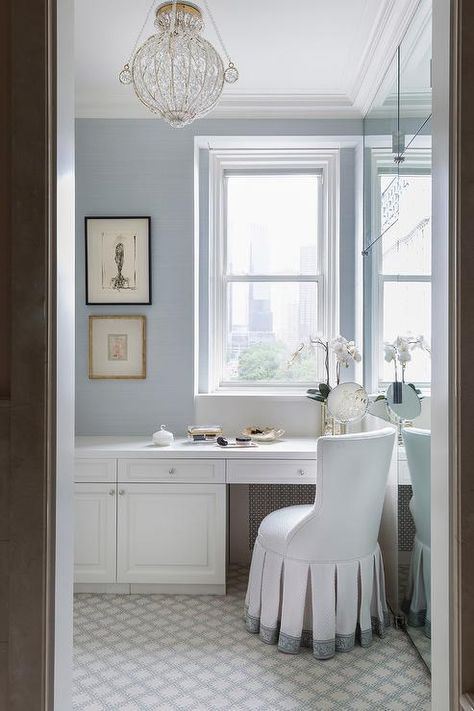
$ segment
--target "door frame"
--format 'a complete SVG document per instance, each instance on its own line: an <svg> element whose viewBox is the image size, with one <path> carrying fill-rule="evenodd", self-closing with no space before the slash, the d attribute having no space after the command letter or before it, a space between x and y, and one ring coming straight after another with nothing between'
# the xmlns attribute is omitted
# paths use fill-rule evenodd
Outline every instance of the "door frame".
<svg viewBox="0 0 474 711"><path fill-rule="evenodd" d="M12 252L7 274L10 294L8 313L0 324L0 336L10 337L8 382L3 383L1 445L7 477L0 515L1 563L0 592L0 649L1 653L0 708L21 711L71 708L72 650L72 564L73 556L72 473L74 438L74 151L73 0L1 0L5 58L0 75L9 156L6 185L1 184L2 196L9 208L2 213L2 227Z"/></svg>
<svg viewBox="0 0 474 711"><path fill-rule="evenodd" d="M7 631L9 708L14 711L70 708L72 577L72 516L67 520L72 502L72 377L66 377L74 341L66 317L71 306L74 281L67 283L73 268L73 103L73 0L3 0L10 8L11 65L3 80L11 96L11 191L12 277L11 332L13 353L9 404L10 464L8 515L8 609ZM470 593L474 579L474 532L469 512L474 509L474 488L471 484L474 439L469 430L474 389L474 374L468 357L474 341L474 291L470 286L470 276L474 271L474 246L470 227L474 222L474 203L469 194L474 178L474 137L467 128L474 124L474 102L469 98L474 62L474 9L460 0L434 0L434 78L433 177L434 195L433 233L437 258L434 271L435 313L442 314L433 343L434 370L438 371L433 390L433 510L435 521L433 528L433 711L457 709L469 703L467 692L474 687L474 634L467 634L474 618L474 597ZM34 282L36 291L25 288Z"/></svg>

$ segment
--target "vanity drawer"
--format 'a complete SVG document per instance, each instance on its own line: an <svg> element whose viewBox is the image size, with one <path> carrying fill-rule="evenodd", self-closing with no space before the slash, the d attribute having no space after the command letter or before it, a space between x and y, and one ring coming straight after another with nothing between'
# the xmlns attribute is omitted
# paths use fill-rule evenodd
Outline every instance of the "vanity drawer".
<svg viewBox="0 0 474 711"><path fill-rule="evenodd" d="M108 482L115 482L117 468L116 463L116 459L104 459L75 459L74 464L74 482L97 482L101 483Z"/></svg>
<svg viewBox="0 0 474 711"><path fill-rule="evenodd" d="M120 459L118 465L118 479L122 482L171 482L194 483L225 483L225 462L221 460L155 459Z"/></svg>
<svg viewBox="0 0 474 711"><path fill-rule="evenodd" d="M227 483L304 483L316 484L316 460L257 460L251 460L239 461L227 460Z"/></svg>

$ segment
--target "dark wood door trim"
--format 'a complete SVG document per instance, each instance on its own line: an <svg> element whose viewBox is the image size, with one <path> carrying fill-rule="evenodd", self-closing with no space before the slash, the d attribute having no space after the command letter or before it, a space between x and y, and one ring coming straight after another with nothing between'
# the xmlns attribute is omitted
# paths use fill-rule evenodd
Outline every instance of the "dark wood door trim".
<svg viewBox="0 0 474 711"><path fill-rule="evenodd" d="M54 597L52 552L54 543L54 463L55 441L54 412L54 297L55 291L54 246L54 136L53 107L55 30L52 0L10 0L11 67L9 89L11 112L11 296L11 364L10 385L11 401L10 434L8 590L9 604L8 673L8 711L28 711L52 708L53 638L51 613Z"/></svg>
<svg viewBox="0 0 474 711"><path fill-rule="evenodd" d="M458 458L459 478L457 505L458 516L455 540L459 542L458 560L459 580L457 601L458 605L459 677L460 692L465 693L474 690L474 480L473 472L474 452L474 439L472 435L474 392L474 369L472 363L472 354L474 347L474 242L473 234L474 212L474 7L472 3L458 0L456 23L453 33L457 39L457 76L453 88L455 92L453 104L453 150L456 162L455 224L456 250L456 360L457 428L455 446Z"/></svg>

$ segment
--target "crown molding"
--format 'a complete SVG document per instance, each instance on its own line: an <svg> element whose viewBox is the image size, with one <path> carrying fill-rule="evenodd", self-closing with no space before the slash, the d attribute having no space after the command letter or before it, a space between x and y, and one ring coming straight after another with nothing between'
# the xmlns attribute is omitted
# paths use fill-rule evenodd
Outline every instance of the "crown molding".
<svg viewBox="0 0 474 711"><path fill-rule="evenodd" d="M351 99L354 107L358 109L363 116L367 113L390 66L398 46L401 42L418 8L424 0L385 0L381 8L377 22L370 37L356 76L352 85L348 91L348 95Z"/></svg>
<svg viewBox="0 0 474 711"><path fill-rule="evenodd" d="M418 8L424 8L420 23L423 27L429 18L430 10L428 0L380 0L380 10L355 73L349 75L348 88L343 92L317 94L309 92L241 92L227 89L213 111L204 118L214 119L327 119L332 118L361 119L366 115L382 83L395 54ZM138 101L131 87L122 87L121 92L78 92L75 115L79 118L153 118L152 114Z"/></svg>
<svg viewBox="0 0 474 711"><path fill-rule="evenodd" d="M416 92L404 93L401 100L401 111L403 119L412 118L418 118L422 120L428 119L432 111L432 105L431 103L432 95L430 90ZM385 99L382 105L370 111L370 119L389 118L393 118L396 114L398 99L396 95L391 95Z"/></svg>
<svg viewBox="0 0 474 711"><path fill-rule="evenodd" d="M323 94L299 93L270 93L266 92L256 93L235 92L224 94L214 110L209 114L209 118L303 118L307 119L318 118L363 118L347 95L334 93Z"/></svg>
<svg viewBox="0 0 474 711"><path fill-rule="evenodd" d="M224 93L217 106L204 118L215 119L272 119L301 119L334 118L361 119L362 115L353 105L349 97L343 94L277 93L260 93L230 92ZM124 94L92 94L80 96L76 104L76 118L152 118L153 116L137 99L132 90Z"/></svg>

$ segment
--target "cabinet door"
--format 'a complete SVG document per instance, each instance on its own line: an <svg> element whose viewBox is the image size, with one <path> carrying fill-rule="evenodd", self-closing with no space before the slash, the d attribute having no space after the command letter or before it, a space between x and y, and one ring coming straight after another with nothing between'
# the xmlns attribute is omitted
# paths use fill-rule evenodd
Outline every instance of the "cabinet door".
<svg viewBox="0 0 474 711"><path fill-rule="evenodd" d="M81 483L75 485L75 548L74 561L75 573L74 578L76 583L114 583L116 578L116 484L109 484Z"/></svg>
<svg viewBox="0 0 474 711"><path fill-rule="evenodd" d="M118 501L118 536L117 581L121 583L202 584L225 584L226 502L226 485L188 484L119 484Z"/></svg>

